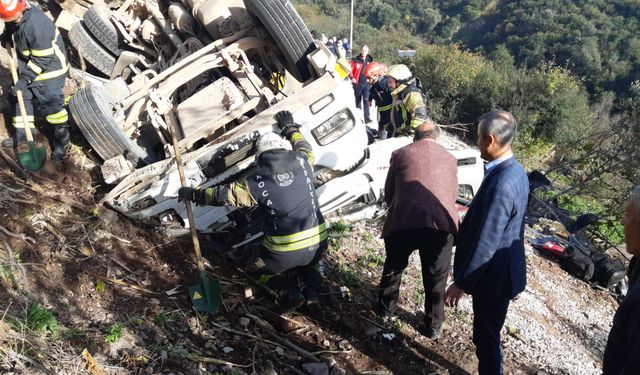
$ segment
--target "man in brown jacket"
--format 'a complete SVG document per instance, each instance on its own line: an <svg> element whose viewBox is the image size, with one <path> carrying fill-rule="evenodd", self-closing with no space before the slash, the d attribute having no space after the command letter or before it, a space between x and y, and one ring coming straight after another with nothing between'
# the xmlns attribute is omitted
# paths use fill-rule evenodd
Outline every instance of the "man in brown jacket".
<svg viewBox="0 0 640 375"><path fill-rule="evenodd" d="M378 300L374 310L382 316L388 316L394 313L399 295L402 274L408 263L409 256L415 249L419 250L425 296L425 326L422 331L428 338L435 339L440 337L444 320L444 295L447 277L451 262L453 239L458 227L458 215L455 205L458 190L456 158L435 141L439 134L439 127L429 120L416 128L413 143L393 152L385 186L385 201L390 206L382 232L387 256L379 288Z"/></svg>

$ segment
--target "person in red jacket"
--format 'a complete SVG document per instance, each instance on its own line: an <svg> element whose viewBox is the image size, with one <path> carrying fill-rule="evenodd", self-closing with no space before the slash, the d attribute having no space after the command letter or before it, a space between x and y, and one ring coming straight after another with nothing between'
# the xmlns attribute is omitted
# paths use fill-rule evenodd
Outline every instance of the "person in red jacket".
<svg viewBox="0 0 640 375"><path fill-rule="evenodd" d="M364 74L367 65L373 62L373 57L369 53L369 49L367 45L363 45L359 55L353 58L350 63L351 69L350 77L354 88L356 103L356 108L362 108L364 112L365 122L367 123L371 122L369 110L369 94L371 86L368 82Z"/></svg>

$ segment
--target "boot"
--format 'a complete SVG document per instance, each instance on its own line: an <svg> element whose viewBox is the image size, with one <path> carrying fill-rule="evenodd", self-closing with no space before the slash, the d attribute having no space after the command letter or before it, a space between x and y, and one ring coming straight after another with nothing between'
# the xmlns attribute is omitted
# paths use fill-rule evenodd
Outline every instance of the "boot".
<svg viewBox="0 0 640 375"><path fill-rule="evenodd" d="M67 124L55 125L53 144L53 149L51 157L51 161L60 161L64 159L67 155L68 150L70 145L70 140L69 125Z"/></svg>
<svg viewBox="0 0 640 375"><path fill-rule="evenodd" d="M317 287L309 287L305 288L304 293L306 301L306 306L307 310L311 313L317 313L321 310L321 306L319 300L319 293Z"/></svg>
<svg viewBox="0 0 640 375"><path fill-rule="evenodd" d="M16 148L20 145L26 143L26 136L24 128L15 128L15 134L12 136L4 139L0 142L0 146L4 148ZM35 140L36 131L35 128L31 128L31 133Z"/></svg>

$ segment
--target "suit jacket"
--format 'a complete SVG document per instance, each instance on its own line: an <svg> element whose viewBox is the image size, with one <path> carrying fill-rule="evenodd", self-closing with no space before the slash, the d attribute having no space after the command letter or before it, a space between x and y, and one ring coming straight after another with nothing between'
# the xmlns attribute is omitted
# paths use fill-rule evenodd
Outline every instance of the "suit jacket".
<svg viewBox="0 0 640 375"><path fill-rule="evenodd" d="M385 200L389 207L382 233L383 238L388 236L392 231L421 228L429 228L443 231L449 233L456 233L459 219L455 204L458 190L457 173L457 159L442 146L432 140L424 139L412 143L392 153L390 167L385 184Z"/></svg>
<svg viewBox="0 0 640 375"><path fill-rule="evenodd" d="M603 375L628 375L637 374L640 367L640 282L636 278L630 279L629 284L629 289L627 295L616 311L613 321L613 325L610 332L604 353L603 364ZM629 266L629 275L638 275L640 272L640 264L635 256Z"/></svg>
<svg viewBox="0 0 640 375"><path fill-rule="evenodd" d="M526 281L526 267L524 249L524 218L528 200L529 186L526 173L520 164L512 157L497 165L489 171L475 196L461 225L458 235L454 266L454 280L457 286L469 294L498 298L502 297L513 298L525 289Z"/></svg>

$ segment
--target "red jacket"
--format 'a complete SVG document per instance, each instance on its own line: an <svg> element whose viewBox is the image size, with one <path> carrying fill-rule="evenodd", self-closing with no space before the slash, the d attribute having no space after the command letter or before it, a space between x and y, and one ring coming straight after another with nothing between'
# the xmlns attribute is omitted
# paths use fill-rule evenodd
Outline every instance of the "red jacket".
<svg viewBox="0 0 640 375"><path fill-rule="evenodd" d="M350 61L351 69L350 77L353 84L357 85L360 83L366 83L366 77L364 77L364 70L367 64L373 62L373 57L368 54L364 59L359 55L355 57ZM361 76L364 81L360 82Z"/></svg>

